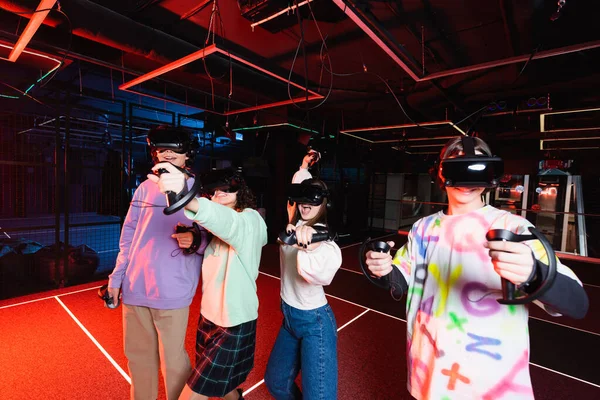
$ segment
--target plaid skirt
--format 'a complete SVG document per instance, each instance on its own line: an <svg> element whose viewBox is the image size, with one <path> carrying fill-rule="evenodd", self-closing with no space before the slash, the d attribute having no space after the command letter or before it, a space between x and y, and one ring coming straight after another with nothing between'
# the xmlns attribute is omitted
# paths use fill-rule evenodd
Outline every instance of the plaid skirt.
<svg viewBox="0 0 600 400"><path fill-rule="evenodd" d="M226 328L215 325L201 315L198 327L196 342L196 362L191 375L187 381L188 386L196 393L210 397L223 397L244 382L254 365L254 359L256 335L256 319L233 327Z"/></svg>

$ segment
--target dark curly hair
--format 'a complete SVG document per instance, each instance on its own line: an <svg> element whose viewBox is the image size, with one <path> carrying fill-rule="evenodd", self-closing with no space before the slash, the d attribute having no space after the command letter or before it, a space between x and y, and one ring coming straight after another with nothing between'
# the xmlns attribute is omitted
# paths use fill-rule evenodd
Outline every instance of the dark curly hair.
<svg viewBox="0 0 600 400"><path fill-rule="evenodd" d="M236 211L242 211L247 208L256 208L256 199L250 188L247 186L246 182L240 174L239 178L239 182L240 186L237 192L237 197L235 207L234 207Z"/></svg>

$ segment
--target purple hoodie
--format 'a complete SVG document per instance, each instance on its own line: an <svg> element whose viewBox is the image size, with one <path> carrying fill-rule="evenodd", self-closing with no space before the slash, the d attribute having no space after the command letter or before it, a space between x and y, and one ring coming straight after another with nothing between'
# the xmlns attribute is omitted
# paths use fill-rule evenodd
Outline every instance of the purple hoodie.
<svg viewBox="0 0 600 400"><path fill-rule="evenodd" d="M146 180L136 190L123 226L120 239L120 248L115 267L109 278L109 288L121 288L123 304L161 309L175 309L189 306L195 294L199 279L204 250L210 241L210 234L202 228L202 244L196 254L185 255L178 246L176 239L171 237L178 222L188 225L191 223L182 210L168 216L162 212L166 204L165 194L161 194L156 183ZM193 183L193 178L187 181L189 188Z"/></svg>

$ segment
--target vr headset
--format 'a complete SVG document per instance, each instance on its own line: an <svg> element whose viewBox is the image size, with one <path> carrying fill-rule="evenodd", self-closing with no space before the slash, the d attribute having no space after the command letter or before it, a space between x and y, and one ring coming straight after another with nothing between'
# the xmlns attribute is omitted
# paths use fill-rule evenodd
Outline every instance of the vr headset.
<svg viewBox="0 0 600 400"><path fill-rule="evenodd" d="M242 178L240 174L232 169L223 169L219 170L214 170L204 174L201 178L203 186L202 188L202 192L212 197L217 190L228 193L234 193L240 190Z"/></svg>
<svg viewBox="0 0 600 400"><path fill-rule="evenodd" d="M476 187L493 188L497 186L504 172L504 166L503 161L500 157L485 155L479 155L475 154L475 142L472 137L462 136L462 142L464 155L456 157L441 160L439 168L439 175L441 175L441 183L447 187Z"/></svg>
<svg viewBox="0 0 600 400"><path fill-rule="evenodd" d="M197 141L192 141L189 133L183 130L168 126L165 127L161 126L149 131L147 138L147 142L150 148L154 150L163 149L167 149L180 154L185 154L193 150L197 147Z"/></svg>
<svg viewBox="0 0 600 400"><path fill-rule="evenodd" d="M317 206L323 204L323 199L329 197L329 191L316 186L301 183L299 184L290 184L288 191L288 199L290 203L307 204Z"/></svg>

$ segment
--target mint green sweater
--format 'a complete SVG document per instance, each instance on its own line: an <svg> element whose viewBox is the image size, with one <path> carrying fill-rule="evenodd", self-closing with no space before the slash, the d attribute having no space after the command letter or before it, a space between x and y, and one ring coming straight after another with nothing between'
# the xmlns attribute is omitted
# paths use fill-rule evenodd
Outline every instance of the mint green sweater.
<svg viewBox="0 0 600 400"><path fill-rule="evenodd" d="M265 222L257 211L249 209L239 212L204 198L198 198L199 207L196 214L186 210L185 214L212 233L214 237L206 249L202 266L202 291L201 314L208 320L221 327L232 327L258 318L257 280L262 248L267 242L267 230Z"/></svg>

